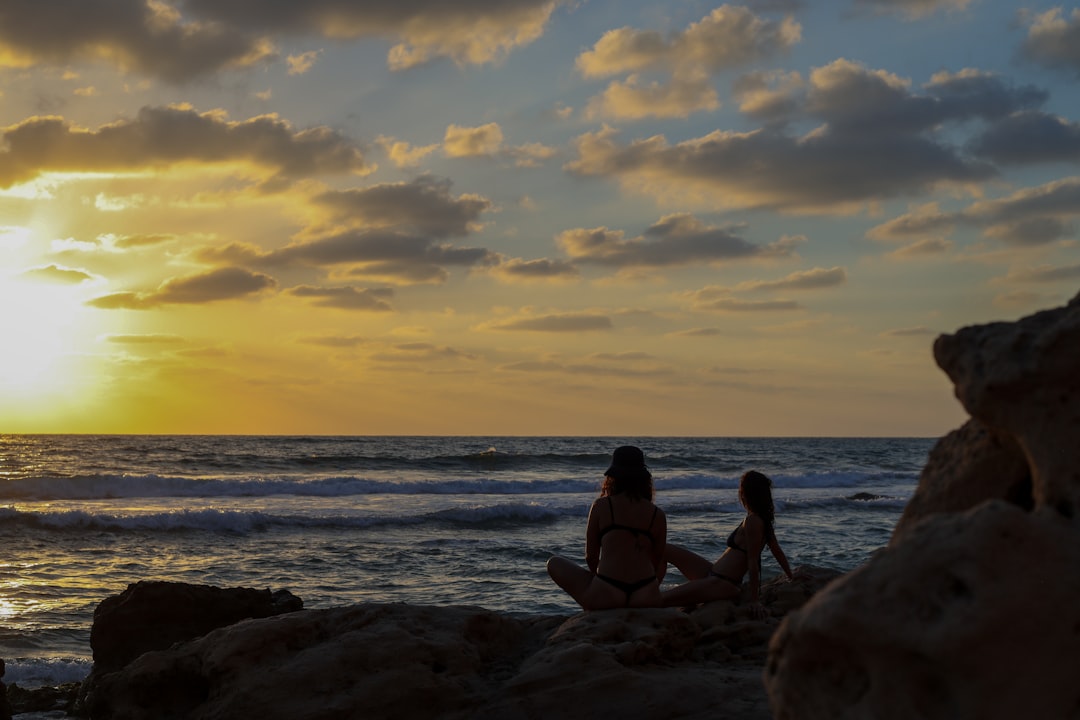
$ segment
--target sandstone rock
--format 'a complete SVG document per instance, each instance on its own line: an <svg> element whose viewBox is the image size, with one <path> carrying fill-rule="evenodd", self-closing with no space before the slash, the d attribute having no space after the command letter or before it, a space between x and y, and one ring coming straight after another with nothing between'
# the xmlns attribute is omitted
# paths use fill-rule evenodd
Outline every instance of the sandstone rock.
<svg viewBox="0 0 1080 720"><path fill-rule="evenodd" d="M1080 712L1080 688L1077 684L1075 658L1080 658L1080 551L1075 524L1049 509L1028 513L1006 502L990 501L967 513L940 516L917 525L899 542L813 598L801 611L789 615L773 638L765 678L776 720L870 718L884 720L980 718L1075 718Z"/></svg>
<svg viewBox="0 0 1080 720"><path fill-rule="evenodd" d="M966 328L936 341L934 356L956 385L956 394L973 419L938 443L887 549L816 595L803 608L788 615L771 641L765 680L776 720L827 718L950 718L1080 717L1074 658L1080 657L1080 519L1076 518L1080 490L1080 295L1064 308L1038 313L1017 322Z"/></svg>
<svg viewBox="0 0 1080 720"><path fill-rule="evenodd" d="M237 588L228 589L174 582L144 581L130 585L123 593L103 600L95 610L90 639L95 671L107 672L120 668L146 651L166 648L176 642L200 636L216 628L227 626L247 618L262 618L302 608L302 601L288 592Z"/></svg>
<svg viewBox="0 0 1080 720"><path fill-rule="evenodd" d="M263 618L302 609L303 601L286 590L271 591L246 588L221 588L183 583L156 581L142 581L130 585L122 594L105 599L95 609L90 641L94 662L91 673L79 689L74 710L77 714L85 714L97 701L98 685L100 678L123 667L146 652L168 648L175 643L201 636L217 628L228 626L247 618Z"/></svg>
<svg viewBox="0 0 1080 720"><path fill-rule="evenodd" d="M949 433L935 445L921 474L917 488L894 529L892 542L896 542L906 529L919 519L938 513L962 512L990 499L1006 500L1028 510L1033 508L1031 477L1026 458L1012 435L995 433L976 420L968 420L962 427Z"/></svg>
<svg viewBox="0 0 1080 720"><path fill-rule="evenodd" d="M371 604L321 610L306 610L263 619L250 619L160 651L146 652L122 669L101 676L86 710L93 720L215 720L252 717L261 720L337 720L355 718L535 719L539 717L628 719L654 717L765 720L771 716L761 677L769 637L780 624L778 616L757 622L732 603L712 603L688 614L674 609L624 609L563 616L512 616L477 608ZM762 598L779 616L786 605L811 596L836 572L811 568L792 584L778 579L764 584Z"/></svg>
<svg viewBox="0 0 1080 720"><path fill-rule="evenodd" d="M1026 455L1032 476L1032 490L1036 506L1051 506L1068 518L1080 512L1080 397L1080 298L1079 294L1067 306L1037 313L1014 323L995 323L964 328L954 334L939 337L934 344L935 359L954 383L957 397L971 415L989 428L1013 437Z"/></svg>

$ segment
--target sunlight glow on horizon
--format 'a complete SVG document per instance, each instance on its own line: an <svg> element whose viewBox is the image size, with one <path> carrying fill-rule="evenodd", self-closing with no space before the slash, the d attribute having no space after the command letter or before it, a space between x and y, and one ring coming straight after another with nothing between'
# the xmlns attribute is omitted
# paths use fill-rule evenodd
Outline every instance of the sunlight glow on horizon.
<svg viewBox="0 0 1080 720"><path fill-rule="evenodd" d="M1079 59L1067 49L1080 15L1063 13L1047 25L1053 2L1031 0L1021 14L1007 1L900 3L668 3L661 10L644 0L518 0L511 11L499 3L345 3L332 27L315 4L274 5L255 23L239 1L85 3L117 31L104 38L82 23L55 23L33 3L11 12L0 32L0 431L340 434L941 435L966 417L930 351L935 337L966 325L1012 319L1067 302L1080 286L1080 121Z"/></svg>

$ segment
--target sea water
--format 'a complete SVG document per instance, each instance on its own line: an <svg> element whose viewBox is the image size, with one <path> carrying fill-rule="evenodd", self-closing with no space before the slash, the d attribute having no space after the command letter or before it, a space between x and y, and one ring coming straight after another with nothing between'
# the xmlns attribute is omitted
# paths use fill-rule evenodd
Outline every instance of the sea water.
<svg viewBox="0 0 1080 720"><path fill-rule="evenodd" d="M548 579L544 563L553 552L583 561L585 520L614 448L624 443L642 446L655 479L656 501L668 515L669 539L713 559L721 553L728 533L744 516L736 495L740 475L756 468L773 479L777 535L791 563L852 570L885 544L915 486L934 439L918 438L351 437L0 435L0 655L7 663L5 682L31 687L81 680L92 665L89 633L96 604L137 581L154 579L235 587L289 589L311 609L370 602L479 606L509 613L573 613L578 606ZM766 552L764 578L780 571ZM671 568L665 587L682 578Z"/></svg>

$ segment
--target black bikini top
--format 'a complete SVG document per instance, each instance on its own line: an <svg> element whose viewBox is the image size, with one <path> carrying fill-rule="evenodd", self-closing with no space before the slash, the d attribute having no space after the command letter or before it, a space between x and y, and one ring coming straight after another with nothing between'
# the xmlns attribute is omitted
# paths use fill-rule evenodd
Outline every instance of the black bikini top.
<svg viewBox="0 0 1080 720"><path fill-rule="evenodd" d="M655 520L658 508L654 506L654 511L647 529L643 529L631 526L619 524L615 521L614 507L610 496L608 496L609 506L609 510L611 513L612 523L603 528L599 534L599 539L602 540L603 536L610 531L617 530L624 530L634 534L636 538L640 539L640 536L645 536L653 543L653 538L651 534L651 529Z"/></svg>
<svg viewBox="0 0 1080 720"><path fill-rule="evenodd" d="M726 543L728 547L745 553L746 549L736 543L735 537L737 533L743 526L741 521L740 524L735 527L729 536Z"/></svg>
<svg viewBox="0 0 1080 720"><path fill-rule="evenodd" d="M736 533L744 527L745 519L737 525L730 534L726 543L728 547L739 551L745 553L747 552L746 548L741 546L735 541ZM767 538L772 537L774 530L768 526L766 528ZM759 554L758 560L759 568L763 560Z"/></svg>

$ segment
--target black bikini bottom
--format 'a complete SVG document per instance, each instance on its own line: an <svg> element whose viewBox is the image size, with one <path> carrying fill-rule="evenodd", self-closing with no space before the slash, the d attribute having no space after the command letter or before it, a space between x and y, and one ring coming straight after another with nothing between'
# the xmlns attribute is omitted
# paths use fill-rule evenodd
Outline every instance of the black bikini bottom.
<svg viewBox="0 0 1080 720"><path fill-rule="evenodd" d="M626 596L626 601L628 605L633 593L638 590L647 586L656 581L656 575L633 582L626 582L612 578L598 573L596 577L618 589L623 591Z"/></svg>

